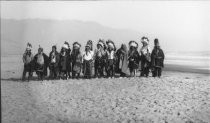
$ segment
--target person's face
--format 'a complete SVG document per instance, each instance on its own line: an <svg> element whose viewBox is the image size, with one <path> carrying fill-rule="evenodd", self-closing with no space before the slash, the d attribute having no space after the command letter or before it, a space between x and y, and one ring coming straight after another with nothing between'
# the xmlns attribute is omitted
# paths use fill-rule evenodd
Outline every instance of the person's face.
<svg viewBox="0 0 210 123"><path fill-rule="evenodd" d="M90 51L90 47L86 47L86 51Z"/></svg>
<svg viewBox="0 0 210 123"><path fill-rule="evenodd" d="M56 48L54 47L52 47L52 51L55 52L56 50Z"/></svg>
<svg viewBox="0 0 210 123"><path fill-rule="evenodd" d="M158 41L156 44L155 42L155 46L159 46L159 45Z"/></svg>
<svg viewBox="0 0 210 123"><path fill-rule="evenodd" d="M39 55L40 54L42 53L42 49L39 48L38 51Z"/></svg>
<svg viewBox="0 0 210 123"><path fill-rule="evenodd" d="M101 45L97 45L97 48L100 49L101 49Z"/></svg>
<svg viewBox="0 0 210 123"><path fill-rule="evenodd" d="M148 44L144 42L143 41L143 46L147 46Z"/></svg>

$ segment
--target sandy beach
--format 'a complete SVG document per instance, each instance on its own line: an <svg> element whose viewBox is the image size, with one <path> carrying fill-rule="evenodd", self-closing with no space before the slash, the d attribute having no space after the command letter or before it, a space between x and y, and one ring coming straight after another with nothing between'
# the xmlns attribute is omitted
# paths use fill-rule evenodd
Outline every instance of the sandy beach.
<svg viewBox="0 0 210 123"><path fill-rule="evenodd" d="M71 80L39 81L21 82L20 80L10 79L1 79L2 118L2 122L5 123L210 123L210 80L209 75L175 72L163 72L162 78L138 78L140 77L132 78L97 79L85 80Z"/></svg>

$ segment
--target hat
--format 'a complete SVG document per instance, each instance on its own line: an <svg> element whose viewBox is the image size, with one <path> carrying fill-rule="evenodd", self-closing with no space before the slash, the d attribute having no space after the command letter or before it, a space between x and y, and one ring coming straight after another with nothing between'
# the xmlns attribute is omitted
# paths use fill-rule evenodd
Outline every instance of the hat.
<svg viewBox="0 0 210 123"><path fill-rule="evenodd" d="M26 51L27 50L32 50L32 45L29 43L27 43Z"/></svg>
<svg viewBox="0 0 210 123"><path fill-rule="evenodd" d="M116 49L114 42L112 40L108 40L107 42L106 40L106 44L109 45L107 46L113 49L113 50L117 50Z"/></svg>
<svg viewBox="0 0 210 123"><path fill-rule="evenodd" d="M143 36L141 39L142 44L144 41L144 43L149 44L149 39L147 37Z"/></svg>
<svg viewBox="0 0 210 123"><path fill-rule="evenodd" d="M73 48L78 49L81 47L81 43L80 45L78 42L74 42L73 44Z"/></svg>
<svg viewBox="0 0 210 123"><path fill-rule="evenodd" d="M97 45L101 45L101 47L104 47L105 45L104 40L100 39L99 40Z"/></svg>
<svg viewBox="0 0 210 123"><path fill-rule="evenodd" d="M63 46L62 47L62 48L69 49L70 47L68 42L66 41L65 41Z"/></svg>
<svg viewBox="0 0 210 123"><path fill-rule="evenodd" d="M130 41L129 43L129 47L134 46L132 47L138 48L138 43L135 41Z"/></svg>
<svg viewBox="0 0 210 123"><path fill-rule="evenodd" d="M93 46L92 47L93 43L92 45L92 40L88 40L86 44L86 47L88 44L91 50L92 50Z"/></svg>

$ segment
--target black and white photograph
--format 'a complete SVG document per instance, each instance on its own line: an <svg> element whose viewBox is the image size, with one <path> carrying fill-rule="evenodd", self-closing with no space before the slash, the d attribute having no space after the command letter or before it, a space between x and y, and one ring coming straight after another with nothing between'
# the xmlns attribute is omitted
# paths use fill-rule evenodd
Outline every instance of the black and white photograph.
<svg viewBox="0 0 210 123"><path fill-rule="evenodd" d="M153 0L147 1L143 0L139 1L135 0L106 0L54 1L24 1L0 1L0 10L1 64L1 122L4 123L210 123L210 1L170 0Z"/></svg>

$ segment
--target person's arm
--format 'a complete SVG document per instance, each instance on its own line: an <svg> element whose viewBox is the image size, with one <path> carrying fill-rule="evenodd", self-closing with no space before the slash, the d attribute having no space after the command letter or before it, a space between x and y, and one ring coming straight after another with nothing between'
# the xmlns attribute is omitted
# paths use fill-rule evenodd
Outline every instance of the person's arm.
<svg viewBox="0 0 210 123"><path fill-rule="evenodd" d="M26 62L26 53L24 53L22 58L24 65Z"/></svg>

